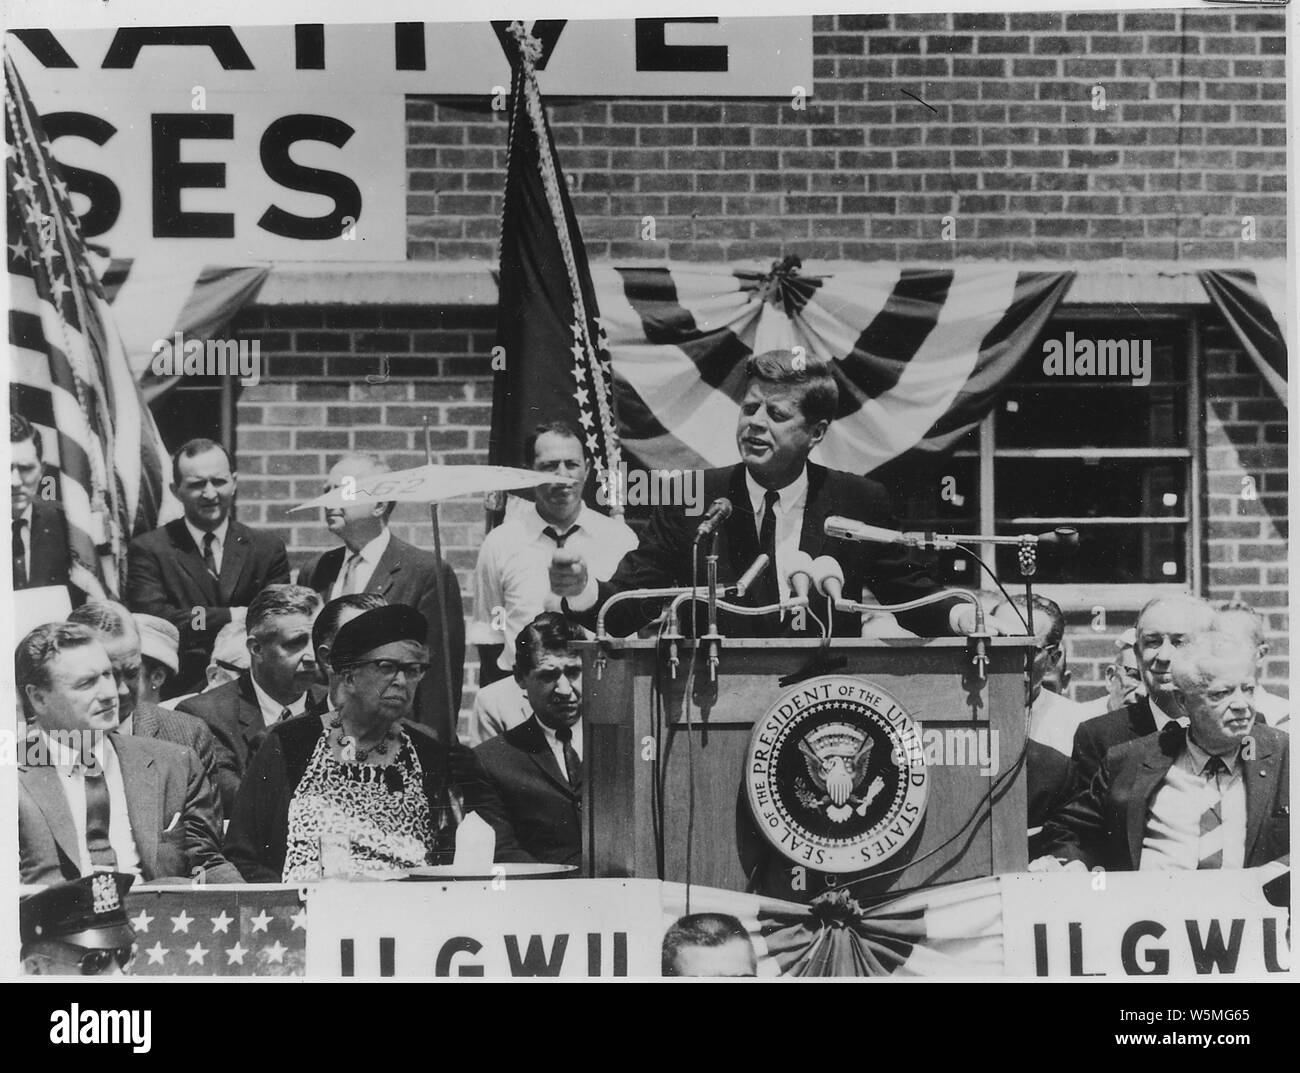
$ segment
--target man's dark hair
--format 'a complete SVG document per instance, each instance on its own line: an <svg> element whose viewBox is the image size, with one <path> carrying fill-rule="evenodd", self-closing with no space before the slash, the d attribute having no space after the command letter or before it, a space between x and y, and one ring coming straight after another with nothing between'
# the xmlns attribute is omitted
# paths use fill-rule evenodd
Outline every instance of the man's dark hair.
<svg viewBox="0 0 1300 1073"><path fill-rule="evenodd" d="M313 651L318 651L322 645L332 644L339 627L339 623L344 611L351 609L363 612L387 605L388 601L381 594L364 592L343 595L326 603L314 621L311 640Z"/></svg>
<svg viewBox="0 0 1300 1073"><path fill-rule="evenodd" d="M172 458L172 466L173 484L179 484L180 480L179 467L179 462L182 458L189 459L213 450L219 450L223 455L232 474L235 470L234 464L229 453L223 445L215 441L205 438L195 438L182 445L174 454Z"/></svg>
<svg viewBox="0 0 1300 1073"><path fill-rule="evenodd" d="M679 975L677 960L679 951L684 947L716 948L737 940L750 944L749 934L735 917L718 913L700 913L681 917L668 929L663 941L661 959L661 968L663 977L675 977Z"/></svg>
<svg viewBox="0 0 1300 1073"><path fill-rule="evenodd" d="M15 655L15 681L25 714L29 720L32 716L26 691L29 684L46 690L52 684L48 666L63 651L98 642L95 634L87 627L78 623L56 622L40 626L28 633L18 645Z"/></svg>
<svg viewBox="0 0 1300 1073"><path fill-rule="evenodd" d="M138 629L130 612L122 605L114 601L106 600L91 600L72 611L67 617L67 622L82 625L100 635L113 638L121 637L133 632L138 634Z"/></svg>
<svg viewBox="0 0 1300 1073"><path fill-rule="evenodd" d="M572 654L574 643L584 639L585 635L580 625L558 612L543 612L519 631L515 644L515 673L521 679L535 668L545 653Z"/></svg>
<svg viewBox="0 0 1300 1073"><path fill-rule="evenodd" d="M1035 632L1039 627L1043 615L1052 624L1045 640L1046 646L1058 645L1064 637L1066 624L1062 610L1054 601L1036 594L1032 598ZM1024 594L1014 595L1010 602L1020 609L1022 618L1027 618L1024 614L1027 604ZM1005 602L1001 606L1007 606Z"/></svg>
<svg viewBox="0 0 1300 1073"><path fill-rule="evenodd" d="M825 363L797 359L793 352L788 350L772 350L748 359L745 370L747 380L756 380L770 385L796 386L800 388L798 403L806 423L812 425L822 421L833 421L838 410L839 390L830 366Z"/></svg>
<svg viewBox="0 0 1300 1073"><path fill-rule="evenodd" d="M11 444L24 442L29 440L33 442L38 459L43 460L43 453L42 440L39 432L23 415L16 413L11 413L10 428L10 440Z"/></svg>
<svg viewBox="0 0 1300 1073"><path fill-rule="evenodd" d="M309 616L314 615L320 607L320 597L315 591L304 586L285 584L269 585L256 595L249 604L246 617L246 631L248 636L260 639L274 628L274 620L287 615L299 614Z"/></svg>
<svg viewBox="0 0 1300 1073"><path fill-rule="evenodd" d="M539 437L545 434L554 434L576 440L581 449L585 439L572 424L563 420L554 420L535 427L525 442L524 446L525 468L531 468L535 462L536 454L536 444Z"/></svg>

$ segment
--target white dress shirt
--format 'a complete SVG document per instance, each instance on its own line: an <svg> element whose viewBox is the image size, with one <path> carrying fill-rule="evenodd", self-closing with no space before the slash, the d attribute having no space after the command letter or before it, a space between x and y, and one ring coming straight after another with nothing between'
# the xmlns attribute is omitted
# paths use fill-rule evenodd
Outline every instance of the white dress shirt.
<svg viewBox="0 0 1300 1073"><path fill-rule="evenodd" d="M212 544L212 551L217 573L220 573L223 560L223 553L229 526L229 519L225 519L216 529L211 531L215 539ZM185 524L201 556L203 555L205 531L201 530L192 524L187 518Z"/></svg>
<svg viewBox="0 0 1300 1073"><path fill-rule="evenodd" d="M1140 870L1197 870L1202 854L1200 826L1202 815L1221 797L1221 825L1214 844L1222 846L1222 868L1242 868L1244 863L1246 824L1246 795L1243 766L1238 751L1221 758L1230 770L1228 774L1208 779L1203 773L1210 756L1189 737L1185 747L1172 765L1150 803L1139 865Z"/></svg>
<svg viewBox="0 0 1300 1073"><path fill-rule="evenodd" d="M775 568L780 600L786 600L791 593L787 575L792 557L798 551L807 499L808 481L806 465L797 478L784 488L778 490L779 498L774 506L776 562L769 568ZM761 534L766 508L765 499L767 492L746 469L745 481L754 517L756 535Z"/></svg>
<svg viewBox="0 0 1300 1073"><path fill-rule="evenodd" d="M288 707L290 717L304 714L308 700L308 695L306 691L299 697L288 705L283 705L276 701L260 687L254 675L250 674L250 678L265 725L269 727L280 721L283 710Z"/></svg>
<svg viewBox="0 0 1300 1073"><path fill-rule="evenodd" d="M1087 707L1063 696L1042 688L1031 706L1028 738L1070 757L1072 753L1075 732L1080 724L1092 716Z"/></svg>
<svg viewBox="0 0 1300 1073"><path fill-rule="evenodd" d="M535 719L541 730L562 775L567 775L567 771L564 757L564 748L553 729L544 724L540 719ZM570 743L573 747L579 759L583 758L583 734L582 721L580 718L572 727L572 738Z"/></svg>
<svg viewBox="0 0 1300 1073"><path fill-rule="evenodd" d="M543 532L549 525L531 505L492 530L480 548L474 579L474 614L468 630L468 641L475 645L504 645L498 664L503 671L513 669L515 639L522 628L544 611L560 611L560 599L550 591L549 568L557 543ZM570 600L570 606L579 611L591 606L596 601L596 582L610 579L624 555L638 545L635 534L621 519L611 518L584 506L567 534L564 547L582 555L588 568L590 601Z"/></svg>
<svg viewBox="0 0 1300 1073"><path fill-rule="evenodd" d="M330 593L330 599L335 599L344 594L344 583L347 572L347 564L354 554L359 556L354 569L351 587L354 593L364 592L380 559L388 547L391 537L390 530L385 526L379 535L374 538L355 553L346 547L343 561Z"/></svg>
<svg viewBox="0 0 1300 1073"><path fill-rule="evenodd" d="M140 876L140 858L131 828L121 768L115 751L108 736L100 734L93 751L95 761L103 766L109 797L109 841L116 857L116 871ZM42 731L52 765L56 770L70 812L77 838L81 875L90 875L93 871L87 839L87 812L85 782L86 767L79 755L62 742L51 738Z"/></svg>

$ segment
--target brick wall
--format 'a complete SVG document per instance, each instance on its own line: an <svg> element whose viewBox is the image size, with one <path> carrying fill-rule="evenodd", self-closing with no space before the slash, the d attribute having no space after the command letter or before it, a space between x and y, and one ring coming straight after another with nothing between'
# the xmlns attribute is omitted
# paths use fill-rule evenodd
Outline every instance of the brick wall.
<svg viewBox="0 0 1300 1073"><path fill-rule="evenodd" d="M664 258L717 261L784 256L851 259L1056 258L1060 259L1285 256L1285 18L1283 12L1188 12L858 15L815 18L813 95L804 111L786 101L591 100L547 103L589 254L594 258ZM408 255L414 259L495 258L507 119L483 101L408 98ZM1241 242L1242 216L1256 217L1258 240ZM940 241L943 216L956 217L956 242ZM645 216L655 217L655 241L640 239ZM1094 86L1105 91L1105 110L1092 108Z"/></svg>

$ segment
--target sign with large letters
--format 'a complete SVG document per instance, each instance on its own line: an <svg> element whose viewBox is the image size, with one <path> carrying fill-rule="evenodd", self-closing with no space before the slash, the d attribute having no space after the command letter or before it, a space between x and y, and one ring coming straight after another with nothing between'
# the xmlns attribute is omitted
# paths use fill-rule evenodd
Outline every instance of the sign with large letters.
<svg viewBox="0 0 1300 1073"><path fill-rule="evenodd" d="M259 260L392 261L406 257L407 95L467 98L504 114L511 72L504 47L506 23L477 23L151 27L68 30L23 29L6 34L6 46L43 118L56 160L63 164L85 235L123 257L156 251L217 264ZM807 97L812 87L811 18L540 20L532 27L543 48L538 81L546 97ZM418 166L456 171L470 166L471 149L487 159L472 166L493 168L491 147L436 146Z"/></svg>
<svg viewBox="0 0 1300 1073"><path fill-rule="evenodd" d="M525 880L504 878L491 882L423 883L322 883L311 887L308 900L307 971L308 977L602 977L659 976L663 921L660 882L649 880Z"/></svg>

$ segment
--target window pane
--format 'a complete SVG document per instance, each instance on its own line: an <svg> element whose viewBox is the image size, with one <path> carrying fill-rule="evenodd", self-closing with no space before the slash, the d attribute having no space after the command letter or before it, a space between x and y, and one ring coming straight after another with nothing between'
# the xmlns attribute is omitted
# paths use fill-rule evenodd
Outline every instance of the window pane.
<svg viewBox="0 0 1300 1073"><path fill-rule="evenodd" d="M192 438L205 438L222 443L222 425L221 388L203 383L187 383L177 386L151 403L150 407L166 448L171 453Z"/></svg>
<svg viewBox="0 0 1300 1073"><path fill-rule="evenodd" d="M1007 528L1004 520L1020 517L1056 518L1063 517L1084 519L1102 516L1184 517L1190 513L1186 499L1187 465L1186 461L1115 458L1070 460L1054 459L996 459L998 532L1019 532L1016 528Z"/></svg>
<svg viewBox="0 0 1300 1073"><path fill-rule="evenodd" d="M1078 550L1068 556L1046 547L1040 549L1034 581L1039 582L1112 583L1186 583L1186 527L1179 525L1080 525ZM998 547L996 557L998 573L1004 583L1020 578L1016 547Z"/></svg>
<svg viewBox="0 0 1300 1073"><path fill-rule="evenodd" d="M906 491L896 491L900 529L930 531L945 534L978 532L979 505L978 458L949 458L934 475L902 486ZM944 585L978 585L977 568L967 556L946 551L938 556L935 574ZM978 444L976 431L970 441L959 445L958 450L975 448Z"/></svg>

